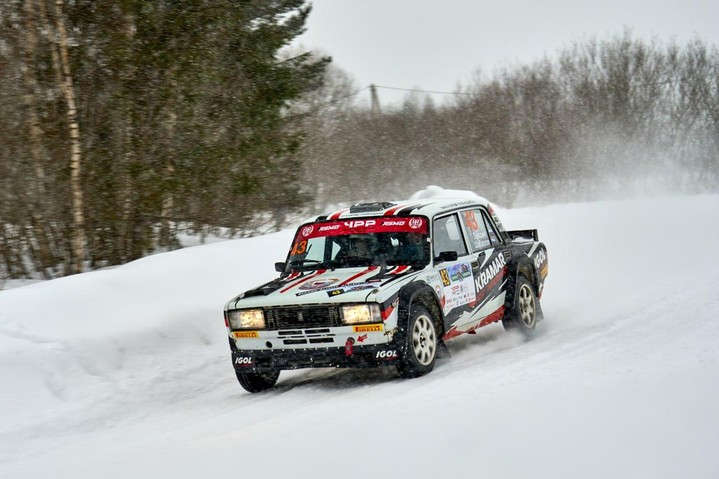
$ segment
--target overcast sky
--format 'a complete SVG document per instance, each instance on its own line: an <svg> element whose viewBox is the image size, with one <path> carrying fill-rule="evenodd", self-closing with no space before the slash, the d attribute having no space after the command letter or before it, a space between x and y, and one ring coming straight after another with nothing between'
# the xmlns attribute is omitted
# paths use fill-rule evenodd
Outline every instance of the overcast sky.
<svg viewBox="0 0 719 479"><path fill-rule="evenodd" d="M636 37L646 39L675 40L681 45L697 37L719 46L719 0L507 0L501 1L471 0L312 0L313 8L307 26L307 31L298 41L305 47L331 54L335 64L349 73L361 88L372 83L392 87L453 92L459 81L466 83L479 68L487 77L499 68L541 59L545 55L553 56L558 50L574 42L592 38L604 39L620 34L628 27ZM399 102L407 93L381 89L377 91L383 104ZM359 96L360 101L369 103L369 91L364 91ZM447 96L433 95L438 103Z"/></svg>

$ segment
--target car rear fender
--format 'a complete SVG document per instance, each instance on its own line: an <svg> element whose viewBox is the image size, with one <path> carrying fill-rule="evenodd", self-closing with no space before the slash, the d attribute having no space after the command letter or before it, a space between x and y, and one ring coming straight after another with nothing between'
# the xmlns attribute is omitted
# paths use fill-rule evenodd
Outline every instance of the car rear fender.
<svg viewBox="0 0 719 479"><path fill-rule="evenodd" d="M539 296L539 289L540 281L539 274L532 259L528 255L523 255L518 257L514 257L508 264L508 274L505 304L508 310L512 310L514 303L514 296L518 279L520 275L528 279L534 290L535 296ZM541 309L538 313L538 320L542 319Z"/></svg>

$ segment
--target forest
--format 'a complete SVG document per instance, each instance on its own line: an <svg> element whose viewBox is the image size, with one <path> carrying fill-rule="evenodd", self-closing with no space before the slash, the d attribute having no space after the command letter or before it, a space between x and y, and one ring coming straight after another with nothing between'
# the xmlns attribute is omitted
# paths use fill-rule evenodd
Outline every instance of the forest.
<svg viewBox="0 0 719 479"><path fill-rule="evenodd" d="M429 184L473 190L500 205L510 207L646 194L690 194L719 191L719 50L698 39L685 44L635 38L630 31L568 45L553 56L488 74L478 71L472 81L458 88L451 100L439 105L420 93L412 93L396 108L360 108L356 98L367 91L321 52L302 49L292 42L305 30L312 6L305 0L107 0L0 0L0 278L50 278L126 263L154 252L181 247L182 235L249 236L288 227L295 220L337 204L363 200L400 199Z"/></svg>

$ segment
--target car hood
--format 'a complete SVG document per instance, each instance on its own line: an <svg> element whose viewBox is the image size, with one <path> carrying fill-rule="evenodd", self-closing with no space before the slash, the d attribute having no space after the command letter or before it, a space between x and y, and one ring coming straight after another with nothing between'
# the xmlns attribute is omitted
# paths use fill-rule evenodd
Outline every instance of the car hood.
<svg viewBox="0 0 719 479"><path fill-rule="evenodd" d="M374 301L382 301L421 271L405 266L386 267L372 266L366 267L311 271L290 274L246 292L228 302L226 309L308 304Z"/></svg>

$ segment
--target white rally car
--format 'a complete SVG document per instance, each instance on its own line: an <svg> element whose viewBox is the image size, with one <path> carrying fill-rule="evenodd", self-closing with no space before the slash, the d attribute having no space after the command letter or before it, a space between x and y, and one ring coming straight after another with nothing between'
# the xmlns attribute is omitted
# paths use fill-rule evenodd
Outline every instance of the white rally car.
<svg viewBox="0 0 719 479"><path fill-rule="evenodd" d="M506 328L530 333L542 316L539 303L548 269L546 248L538 239L536 230L506 231L488 201L480 199L435 199L390 203L359 204L328 215L318 216L298 228L285 262L275 264L280 278L234 297L225 305L225 318L234 369L241 385L250 393L274 387L281 370L317 367L357 367L396 366L403 377L418 377L432 370L439 351L444 351L444 341L501 320Z"/></svg>

